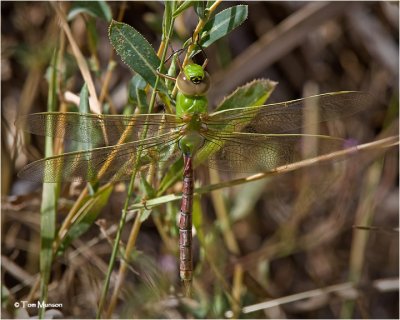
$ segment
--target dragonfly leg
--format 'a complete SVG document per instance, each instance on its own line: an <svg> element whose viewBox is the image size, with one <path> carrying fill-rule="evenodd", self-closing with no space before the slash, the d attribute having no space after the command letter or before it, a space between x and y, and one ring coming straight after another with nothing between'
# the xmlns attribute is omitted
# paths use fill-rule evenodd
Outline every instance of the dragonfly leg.
<svg viewBox="0 0 400 320"><path fill-rule="evenodd" d="M144 197L142 200L141 198L141 202L143 206L146 210L150 210L147 206L147 201Z"/></svg>
<svg viewBox="0 0 400 320"><path fill-rule="evenodd" d="M159 75L161 77L171 80L176 82L177 79L174 77L167 75L166 75L162 73L161 74L158 70L156 71L157 75Z"/></svg>

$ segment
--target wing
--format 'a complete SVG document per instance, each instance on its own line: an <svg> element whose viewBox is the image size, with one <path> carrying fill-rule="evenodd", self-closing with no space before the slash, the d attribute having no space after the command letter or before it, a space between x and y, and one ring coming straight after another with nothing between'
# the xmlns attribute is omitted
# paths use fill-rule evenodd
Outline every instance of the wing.
<svg viewBox="0 0 400 320"><path fill-rule="evenodd" d="M140 114L127 116L121 115L103 115L67 112L65 113L55 112L47 112L28 115L18 118L16 125L28 132L35 134L60 138L65 138L83 142L90 143L94 146L104 146L117 144L123 133L126 139L122 142L128 142L140 140L141 131L147 130L147 138L163 134L175 129L179 129L183 125L181 119L175 115L165 114Z"/></svg>
<svg viewBox="0 0 400 320"><path fill-rule="evenodd" d="M360 92L337 92L318 95L296 100L260 106L225 110L211 114L204 122L210 130L224 130L227 132L249 132L269 134L280 133L300 133L298 129L303 128L303 114L310 111L313 112L318 111L319 115L319 122L326 121L348 116L365 109L371 104L371 96L366 93Z"/></svg>
<svg viewBox="0 0 400 320"><path fill-rule="evenodd" d="M180 150L175 146L180 133L172 132L164 135L146 139L141 141L137 141L106 147L98 148L86 151L72 152L39 160L29 164L18 173L18 176L27 180L45 182L70 181L93 181L98 178L101 182L124 180L130 179L134 167L138 159L139 150L142 150L140 155L139 164L139 171L143 171L147 170L150 164L167 161L171 161L176 158L181 154Z"/></svg>
<svg viewBox="0 0 400 320"><path fill-rule="evenodd" d="M214 132L203 135L207 142L199 152L196 159L197 163L202 162L207 156L208 160L208 166L217 170L252 173L271 170L277 167L304 159L302 155L302 142L308 138L317 139L318 147L314 156L328 153L333 151L342 149L345 141L343 139L326 136L314 135L288 134L254 134L237 132L231 133L223 133Z"/></svg>

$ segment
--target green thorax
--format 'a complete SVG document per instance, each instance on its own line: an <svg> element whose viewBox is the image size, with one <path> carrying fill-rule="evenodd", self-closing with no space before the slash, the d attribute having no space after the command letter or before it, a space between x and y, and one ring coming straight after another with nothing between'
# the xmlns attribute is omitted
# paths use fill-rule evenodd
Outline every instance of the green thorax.
<svg viewBox="0 0 400 320"><path fill-rule="evenodd" d="M200 65L194 64L188 64L180 74L177 79L177 86L179 90L176 99L176 112L177 116L184 118L186 123L183 134L179 141L179 146L184 154L193 156L204 144L204 138L201 134L202 127L201 114L207 113L208 102L206 96L210 83L209 75Z"/></svg>
<svg viewBox="0 0 400 320"><path fill-rule="evenodd" d="M176 98L176 115L178 116L182 116L188 114L199 113L203 113L207 112L208 101L206 97L204 96L188 96L179 91Z"/></svg>
<svg viewBox="0 0 400 320"><path fill-rule="evenodd" d="M181 150L184 154L192 156L203 146L204 142L204 138L201 133L202 129L202 123L201 118L199 113L195 113L186 118L187 122L184 131L184 133L179 140L179 146Z"/></svg>

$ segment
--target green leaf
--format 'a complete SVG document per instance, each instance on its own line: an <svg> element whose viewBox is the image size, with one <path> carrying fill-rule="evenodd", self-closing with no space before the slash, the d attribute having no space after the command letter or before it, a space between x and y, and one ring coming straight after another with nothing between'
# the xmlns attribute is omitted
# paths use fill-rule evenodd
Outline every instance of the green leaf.
<svg viewBox="0 0 400 320"><path fill-rule="evenodd" d="M179 54L175 53L172 58L172 60L167 73L168 76L176 78L178 73L179 73L178 64L178 55ZM169 91L170 89L171 93L175 85L175 81L168 79L166 79L166 85Z"/></svg>
<svg viewBox="0 0 400 320"><path fill-rule="evenodd" d="M175 18L180 14L187 9L191 7L195 4L196 1L192 0L187 0L189 1L184 1L173 13L173 17Z"/></svg>
<svg viewBox="0 0 400 320"><path fill-rule="evenodd" d="M106 21L111 21L112 17L111 9L106 2L102 1L73 1L67 17L69 21L81 13L86 13L92 16L100 18Z"/></svg>
<svg viewBox="0 0 400 320"><path fill-rule="evenodd" d="M53 254L52 247L56 232L57 205L60 192L60 183L44 183L43 186L41 207L40 210L40 235L41 239L40 260L40 300L47 303L48 293L48 284L50 280L51 270L53 259ZM57 50L54 50L51 65L51 70L49 80L47 107L48 112L53 112L57 110L57 78L58 62L57 60L58 54ZM50 136L45 138L45 156L48 157L53 156L53 140ZM43 319L45 307L39 311L39 317ZM51 126L55 124L49 122L44 125Z"/></svg>
<svg viewBox="0 0 400 320"><path fill-rule="evenodd" d="M153 210L151 209L144 209L143 208L142 213L140 217L140 221L143 222L148 219Z"/></svg>
<svg viewBox="0 0 400 320"><path fill-rule="evenodd" d="M263 105L274 89L277 83L266 79L258 79L238 88L221 102L215 111L220 111L230 109L259 106ZM195 157L195 161L194 165L195 167L206 160L211 154L217 152L214 143L206 143L205 146L199 150ZM226 126L230 126L232 124L228 122L221 125L220 131L223 131ZM247 123L245 122L241 122L242 128L253 119L249 118ZM238 130L241 130L237 127Z"/></svg>
<svg viewBox="0 0 400 320"><path fill-rule="evenodd" d="M164 13L162 27L163 35L167 35L172 23L173 23L173 12L175 11L177 3L176 1L164 1L165 8Z"/></svg>
<svg viewBox="0 0 400 320"><path fill-rule="evenodd" d="M109 34L110 41L116 51L124 62L129 68L142 76L144 80L154 88L156 77L157 69L160 65L160 61L154 50L147 40L136 30L132 27L124 23L121 23L114 20L110 23ZM165 86L159 81L159 88L162 92L167 93Z"/></svg>
<svg viewBox="0 0 400 320"><path fill-rule="evenodd" d="M141 175L141 184L142 188L144 191L146 195L146 198L154 198L156 194L155 190L154 189L151 185L147 180L145 176L143 175Z"/></svg>
<svg viewBox="0 0 400 320"><path fill-rule="evenodd" d="M204 245L205 237L203 230L204 230L203 219L202 221L203 214L200 201L200 196L194 196L193 199L193 207L192 212L193 226L195 227L197 234L198 240L199 238L200 243Z"/></svg>
<svg viewBox="0 0 400 320"><path fill-rule="evenodd" d="M252 106L258 106L263 105L270 96L278 83L267 79L258 79L252 81L248 83L243 86L239 87L232 93L228 96L224 98L222 102L217 106L216 111L223 111L221 110L240 108Z"/></svg>
<svg viewBox="0 0 400 320"><path fill-rule="evenodd" d="M217 40L223 37L241 24L247 19L248 11L248 5L238 5L233 7L223 10L214 17L207 22L202 31L199 43L203 49L207 47Z"/></svg>
<svg viewBox="0 0 400 320"><path fill-rule="evenodd" d="M79 109L80 113L88 113L90 112L89 103L88 90L86 82L82 87L81 91L80 92L80 96Z"/></svg>
<svg viewBox="0 0 400 320"><path fill-rule="evenodd" d="M135 106L138 106L139 108L140 113L146 113L148 109L146 91L145 93L146 81L138 74L134 76L133 76L129 84L128 93L128 103ZM134 110L133 108L132 112L132 114Z"/></svg>
<svg viewBox="0 0 400 320"><path fill-rule="evenodd" d="M179 159L175 161L173 165L169 167L162 180L160 183L158 195L163 193L178 180L182 179L183 169L183 159L181 156Z"/></svg>
<svg viewBox="0 0 400 320"><path fill-rule="evenodd" d="M129 84L129 97L130 101L128 102L136 102L138 99L138 90L144 90L147 84L145 80L139 75L137 74L131 78L131 80Z"/></svg>
<svg viewBox="0 0 400 320"><path fill-rule="evenodd" d="M194 9L199 18L204 19L206 16L207 1L195 1Z"/></svg>
<svg viewBox="0 0 400 320"><path fill-rule="evenodd" d="M108 202L110 196L113 190L113 185L106 185L101 187L94 196L87 196L83 199L81 208L80 208L78 213L79 217L74 223L69 230L67 234L64 239L61 247L65 250L73 240L78 238L83 234L91 227L103 208Z"/></svg>
<svg viewBox="0 0 400 320"><path fill-rule="evenodd" d="M179 235L179 228L176 222L177 214L179 211L179 202L178 202L171 201L166 203L165 208L165 214L163 211L162 215L163 214L165 218L165 227L172 237L178 237ZM157 208L153 211L157 212Z"/></svg>
<svg viewBox="0 0 400 320"><path fill-rule="evenodd" d="M253 210L257 202L262 196L264 194L266 185L271 181L267 179L262 180L254 181L245 185L238 186L239 191L236 195L232 206L230 210L230 219L232 223L237 221L243 219L253 212Z"/></svg>
<svg viewBox="0 0 400 320"><path fill-rule="evenodd" d="M91 141L83 142L73 142L72 145L76 147L76 150L89 150L95 147L101 141L103 141L103 133L99 131L96 135L92 131L91 137ZM80 92L79 112L82 113L90 113L89 96L87 85L85 82ZM81 128L87 127L90 125L85 122L88 121L84 118L82 117L77 120L81 123ZM94 169L90 169L90 164L88 170L92 170ZM86 159L88 160L91 158L89 157ZM91 163L90 161L89 164Z"/></svg>
<svg viewBox="0 0 400 320"><path fill-rule="evenodd" d="M146 199L150 199L155 197L156 196L156 192L146 179L145 175L143 173L141 176L141 192L137 195L136 196L134 201L135 203L139 202L143 204L144 206L141 210L140 218L140 222L143 222L148 219L153 210L152 208L147 208L146 205ZM145 193L145 196L143 196L143 193Z"/></svg>

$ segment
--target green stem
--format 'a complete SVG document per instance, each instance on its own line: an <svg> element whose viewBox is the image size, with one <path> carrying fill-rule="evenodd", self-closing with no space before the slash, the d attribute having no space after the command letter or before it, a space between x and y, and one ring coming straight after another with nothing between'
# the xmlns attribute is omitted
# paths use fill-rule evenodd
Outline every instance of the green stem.
<svg viewBox="0 0 400 320"><path fill-rule="evenodd" d="M112 273L116 259L119 249L119 244L121 237L122 231L126 221L127 213L130 199L134 188L134 184L137 172L139 171L139 166L142 150L143 152L143 147L140 147L137 153L137 156L133 172L130 181L127 193L127 197L125 202L114 243L105 281L99 303L99 307L96 316L97 319L99 319L103 310L107 294ZM153 91L150 100L148 114L152 113L157 93L157 88L161 77L157 75ZM165 45L162 55L160 64L159 69L162 70L168 47L169 46ZM167 36L165 40L166 44L168 44L173 29L173 25L172 23ZM140 140L145 139L148 131L147 126L143 131Z"/></svg>
<svg viewBox="0 0 400 320"><path fill-rule="evenodd" d="M209 8L209 11L206 18L204 19L200 19L193 33L192 37L196 40L198 37L203 28L208 21L212 14L222 2L222 0L216 0L213 5ZM189 60L189 58L194 49L196 45L195 41L191 44L190 44L181 67L183 68L188 64ZM175 86L171 95L174 97L176 96L178 89L176 85Z"/></svg>
<svg viewBox="0 0 400 320"><path fill-rule="evenodd" d="M40 268L40 298L43 303L47 303L48 297L48 285L50 280L52 261L53 263L52 245L56 232L56 224L57 202L59 194L60 183L54 184L43 183L42 199L40 220L41 232ZM57 51L57 47L54 51L51 63L51 76L49 82L48 109L49 112L56 111L57 101L57 84ZM46 137L45 143L46 145L45 156L48 157L54 155L53 144L53 139L50 137ZM45 317L45 308L39 308L39 318L42 319Z"/></svg>

